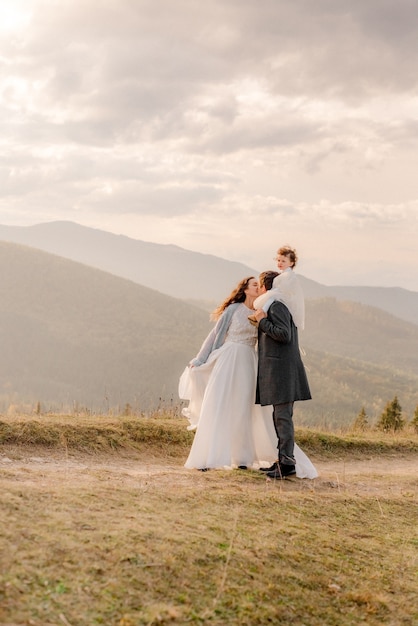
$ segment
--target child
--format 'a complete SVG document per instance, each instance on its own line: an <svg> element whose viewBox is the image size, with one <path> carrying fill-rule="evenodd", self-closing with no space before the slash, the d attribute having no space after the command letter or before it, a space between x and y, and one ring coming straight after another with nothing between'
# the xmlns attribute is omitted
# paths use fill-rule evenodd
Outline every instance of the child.
<svg viewBox="0 0 418 626"><path fill-rule="evenodd" d="M298 279L293 269L297 262L296 250L288 246L283 246L278 251L276 258L279 274L274 280L272 289L261 295L254 302L255 309L261 309L266 313L274 300L278 300L284 303L287 307L292 315L293 321L299 330L303 330L305 313L304 308L304 296ZM248 317L251 324L258 325L257 319L252 315Z"/></svg>

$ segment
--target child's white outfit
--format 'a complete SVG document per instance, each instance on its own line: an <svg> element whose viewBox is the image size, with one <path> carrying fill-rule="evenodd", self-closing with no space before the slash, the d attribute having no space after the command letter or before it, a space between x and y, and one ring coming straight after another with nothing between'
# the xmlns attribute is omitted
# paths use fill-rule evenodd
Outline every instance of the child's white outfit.
<svg viewBox="0 0 418 626"><path fill-rule="evenodd" d="M287 307L291 314L296 327L300 330L304 329L305 312L304 297L303 292L296 274L293 269L289 267L276 277L273 282L272 289L257 297L253 305L255 309L262 309L266 313L273 302L276 300L283 302Z"/></svg>

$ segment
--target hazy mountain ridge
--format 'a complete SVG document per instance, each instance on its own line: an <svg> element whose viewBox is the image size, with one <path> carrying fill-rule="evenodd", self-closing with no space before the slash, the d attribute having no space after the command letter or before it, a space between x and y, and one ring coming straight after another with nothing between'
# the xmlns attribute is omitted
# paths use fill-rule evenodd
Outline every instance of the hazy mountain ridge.
<svg viewBox="0 0 418 626"><path fill-rule="evenodd" d="M179 299L193 298L198 299L223 300L241 278L255 274L257 271L241 264L227 261L218 257L189 251L174 245L155 244L82 226L71 222L52 222L28 227L0 226L0 240L18 243L29 246L103 270Z"/></svg>
<svg viewBox="0 0 418 626"><path fill-rule="evenodd" d="M57 221L26 227L0 225L0 240L24 244L95 267L180 299L213 301L217 303L223 300L242 277L259 274L259 270L214 256L191 251L172 245L164 245L147 242L86 227L70 222ZM380 308L402 319L418 325L418 293L401 288L326 286L300 275L306 299L332 297L338 300L351 300Z"/></svg>
<svg viewBox="0 0 418 626"><path fill-rule="evenodd" d="M301 279L306 300L307 299L330 298L334 298L340 301L351 301L360 303L369 306L379 308L399 318L412 323L418 326L418 292L411 291L397 287L332 286L321 285L302 276Z"/></svg>

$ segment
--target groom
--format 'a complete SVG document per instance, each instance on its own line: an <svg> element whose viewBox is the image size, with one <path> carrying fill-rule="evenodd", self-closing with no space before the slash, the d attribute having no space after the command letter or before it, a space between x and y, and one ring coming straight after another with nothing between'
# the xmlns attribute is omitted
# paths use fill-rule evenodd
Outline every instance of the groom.
<svg viewBox="0 0 418 626"><path fill-rule="evenodd" d="M276 300L271 305L267 314L261 309L255 313L259 328L258 337L258 364L256 404L267 405L273 405L273 421L278 440L278 460L267 470L267 474L270 478L281 479L296 474L294 452L294 440L293 407L295 401L312 399L304 366L301 359L298 341L298 330L287 307L281 302ZM274 271L267 271L260 274L259 279L259 294L264 293L272 288L273 280L279 274Z"/></svg>

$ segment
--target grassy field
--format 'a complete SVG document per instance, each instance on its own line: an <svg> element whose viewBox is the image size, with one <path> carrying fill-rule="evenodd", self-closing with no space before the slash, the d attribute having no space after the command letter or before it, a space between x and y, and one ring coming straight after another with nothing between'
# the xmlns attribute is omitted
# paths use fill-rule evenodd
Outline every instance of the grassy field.
<svg viewBox="0 0 418 626"><path fill-rule="evenodd" d="M311 456L321 475L315 480L270 481L258 471L189 471L183 466L193 435L186 430L186 421L159 415L150 417L110 418L62 416L0 417L1 560L0 565L0 625L56 626L133 626L171 624L330 626L412 626L418 623L418 436L412 432L394 436L371 432L363 434L332 434L309 430L297 431L297 442Z"/></svg>

